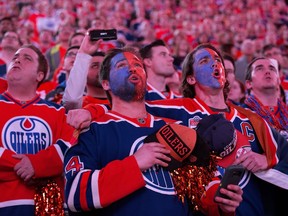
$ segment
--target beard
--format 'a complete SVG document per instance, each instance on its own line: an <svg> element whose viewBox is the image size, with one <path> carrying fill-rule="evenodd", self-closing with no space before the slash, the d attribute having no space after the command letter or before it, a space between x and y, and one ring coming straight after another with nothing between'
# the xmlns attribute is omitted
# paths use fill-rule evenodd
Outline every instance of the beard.
<svg viewBox="0 0 288 216"><path fill-rule="evenodd" d="M142 84L144 83L133 84L129 82L126 79L126 84L124 85L113 85L113 82L111 85L111 90L114 95L117 96L124 101L129 102L141 101L144 100L145 95L146 91L146 86Z"/></svg>

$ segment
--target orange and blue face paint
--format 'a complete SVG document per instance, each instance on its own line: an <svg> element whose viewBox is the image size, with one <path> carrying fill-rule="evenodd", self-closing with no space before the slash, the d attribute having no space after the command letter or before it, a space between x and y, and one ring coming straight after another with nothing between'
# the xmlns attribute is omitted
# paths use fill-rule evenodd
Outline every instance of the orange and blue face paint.
<svg viewBox="0 0 288 216"><path fill-rule="evenodd" d="M125 52L115 55L111 60L111 68L109 80L110 86L112 93L120 98L125 101L135 101L144 99L146 88L146 74L144 70L142 62L133 54L129 52ZM137 79L137 81L133 82L129 79L133 73Z"/></svg>
<svg viewBox="0 0 288 216"><path fill-rule="evenodd" d="M225 72L223 64L220 57L214 50L207 48L196 51L194 59L195 59L193 66L195 78L198 84L209 87L214 88L218 88L223 87L226 81ZM216 70L218 72L216 76L215 74Z"/></svg>

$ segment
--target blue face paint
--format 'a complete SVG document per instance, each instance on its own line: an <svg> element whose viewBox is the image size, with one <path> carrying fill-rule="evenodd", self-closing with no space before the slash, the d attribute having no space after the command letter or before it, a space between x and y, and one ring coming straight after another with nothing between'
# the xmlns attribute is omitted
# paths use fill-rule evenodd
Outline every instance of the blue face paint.
<svg viewBox="0 0 288 216"><path fill-rule="evenodd" d="M197 83L201 85L213 88L218 88L223 87L226 81L224 67L220 57L218 55L214 50L207 48L199 50L195 53L195 60L193 65L194 73L195 78Z"/></svg>
<svg viewBox="0 0 288 216"><path fill-rule="evenodd" d="M143 77L143 73L145 76L145 72L143 68L142 62L131 53L127 52L123 52L125 53L120 53L115 56L111 59L111 68L109 80L110 86L112 93L120 98L125 101L131 101L136 100L143 99L145 94L146 81L146 77ZM140 80L138 85L129 81L129 77L132 75L131 68L135 71L133 73L138 75Z"/></svg>

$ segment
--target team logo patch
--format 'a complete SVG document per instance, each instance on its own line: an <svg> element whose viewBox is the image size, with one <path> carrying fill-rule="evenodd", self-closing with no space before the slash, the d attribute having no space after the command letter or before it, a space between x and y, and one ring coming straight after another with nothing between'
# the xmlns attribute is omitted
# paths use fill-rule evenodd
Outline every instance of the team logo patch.
<svg viewBox="0 0 288 216"><path fill-rule="evenodd" d="M52 135L51 130L47 122L37 117L33 116L28 117L26 116L18 116L11 119L4 125L1 139L3 144L6 148L15 152L19 154L35 154L41 150L46 149L52 142Z"/></svg>
<svg viewBox="0 0 288 216"><path fill-rule="evenodd" d="M239 156L248 152L251 151L251 146L242 146L241 148L237 149L236 154L236 159L239 157L241 157Z"/></svg>
<svg viewBox="0 0 288 216"><path fill-rule="evenodd" d="M194 116L194 117L189 119L188 121L189 123L189 127L191 128L195 128L198 124L201 119L199 116Z"/></svg>
<svg viewBox="0 0 288 216"><path fill-rule="evenodd" d="M146 186L145 187L149 189L158 193L170 195L175 195L175 191L172 179L169 172L161 167L162 166L154 166L147 170L142 173L145 181L146 182ZM132 155L144 144L143 141L146 137L147 136L143 136L143 137L138 138L133 144L130 151L130 155Z"/></svg>

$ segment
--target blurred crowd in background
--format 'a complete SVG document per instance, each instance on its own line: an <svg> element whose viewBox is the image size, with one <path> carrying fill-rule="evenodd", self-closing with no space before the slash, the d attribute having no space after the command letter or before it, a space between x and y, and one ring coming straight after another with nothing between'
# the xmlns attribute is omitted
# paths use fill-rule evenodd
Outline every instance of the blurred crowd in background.
<svg viewBox="0 0 288 216"><path fill-rule="evenodd" d="M105 52L109 49L115 47L132 46L139 49L157 39L162 39L166 44L174 58L175 69L181 74L181 64L186 55L199 44L209 42L222 51L232 56L235 61L236 78L243 82L245 71L241 71L253 58L263 54L264 45L275 45L278 51L271 54L278 55L277 59L282 71L282 82L288 74L288 9L286 1L282 0L157 0L109 0L105 1L99 0L43 0L39 1L31 0L1 0L0 5L0 68L1 76L5 78L8 64L16 50L23 44L32 43L41 49L48 59L50 68L50 73L47 80L58 82L54 75L59 67L69 46L80 45L83 36L89 28L109 29L114 28L118 30L118 40L103 42L100 47L101 51ZM288 83L286 85L283 89L288 89ZM75 32L80 38L75 37Z"/></svg>

